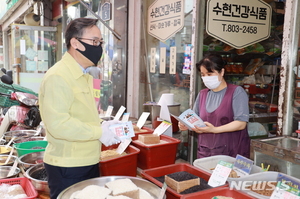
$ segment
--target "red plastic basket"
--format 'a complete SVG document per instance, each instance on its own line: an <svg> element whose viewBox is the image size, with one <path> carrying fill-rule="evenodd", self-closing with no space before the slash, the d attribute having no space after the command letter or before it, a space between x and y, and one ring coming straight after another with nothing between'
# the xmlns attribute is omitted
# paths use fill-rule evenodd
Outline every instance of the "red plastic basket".
<svg viewBox="0 0 300 199"><path fill-rule="evenodd" d="M5 184L13 185L18 184L20 184L24 190L26 194L29 197L23 198L26 199L33 199L37 198L38 194L31 182L27 178L23 177L18 178L4 179L0 180L0 185L4 183Z"/></svg>
<svg viewBox="0 0 300 199"><path fill-rule="evenodd" d="M101 177L102 176L111 176L115 175L120 176L136 176L137 174L137 161L138 155L140 151L139 149L131 145L130 145L126 148L125 152L128 154L126 155L114 158L107 160L103 160L99 162L99 168ZM111 149L115 149L117 148L119 144L117 144L107 147L103 145L102 146L102 151Z"/></svg>
<svg viewBox="0 0 300 199"><path fill-rule="evenodd" d="M164 186L163 185L160 181L156 179L156 177L160 177L169 174L177 172L185 171L201 178L207 181L208 181L211 175L211 174L203 170L199 169L196 167L186 163L177 163L179 164L175 164L158 167L144 170L142 170L141 175L144 178L150 181L160 187ZM182 199L183 196L186 196L193 195L193 193L186 194L182 194L178 193L174 190L169 187L167 187L166 192L167 199ZM228 187L229 185L227 181L226 184L218 187L206 189L195 193L201 193L203 194L211 190L213 190L220 187ZM203 199L207 199L204 196ZM201 198L203 197L199 197L199 199Z"/></svg>
<svg viewBox="0 0 300 199"><path fill-rule="evenodd" d="M142 169L146 169L153 168L166 165L173 164L175 163L177 151L177 148L180 142L181 141L177 139L169 136L163 135L162 136L161 134L160 139L166 142L164 143L150 145L146 145L142 143L137 140L133 140L131 144L140 150L140 152L138 155L138 167Z"/></svg>
<svg viewBox="0 0 300 199"><path fill-rule="evenodd" d="M230 190L230 188L228 187L218 187L220 188L215 188L208 190L205 192L196 192L189 195L182 195L184 196L180 199L197 199L201 198L206 199L204 198L210 199L214 197L215 196L223 196L235 198L246 199L254 199L256 198L234 189Z"/></svg>

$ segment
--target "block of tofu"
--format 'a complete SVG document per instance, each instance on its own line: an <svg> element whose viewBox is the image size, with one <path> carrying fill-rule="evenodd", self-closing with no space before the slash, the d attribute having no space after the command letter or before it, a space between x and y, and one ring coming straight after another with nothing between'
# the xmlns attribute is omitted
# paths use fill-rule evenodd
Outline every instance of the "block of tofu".
<svg viewBox="0 0 300 199"><path fill-rule="evenodd" d="M165 183L172 189L179 193L183 192L185 190L197 185L200 185L200 179L199 177L189 173L185 171L180 171L182 172L176 172L171 174L165 175Z"/></svg>
<svg viewBox="0 0 300 199"><path fill-rule="evenodd" d="M105 199L132 199L128 197L123 195L118 195L120 196L107 196L107 198Z"/></svg>
<svg viewBox="0 0 300 199"><path fill-rule="evenodd" d="M101 186L95 185L88 185L88 186L79 191L74 192L71 196L70 199L104 199L112 192L109 189Z"/></svg>
<svg viewBox="0 0 300 199"><path fill-rule="evenodd" d="M139 199L139 188L129 179L125 178L123 179L119 179L106 183L105 185L108 189L112 190L112 195L114 196L123 195L133 199Z"/></svg>
<svg viewBox="0 0 300 199"><path fill-rule="evenodd" d="M138 140L145 144L156 144L160 143L160 136L153 134L142 134L138 135Z"/></svg>

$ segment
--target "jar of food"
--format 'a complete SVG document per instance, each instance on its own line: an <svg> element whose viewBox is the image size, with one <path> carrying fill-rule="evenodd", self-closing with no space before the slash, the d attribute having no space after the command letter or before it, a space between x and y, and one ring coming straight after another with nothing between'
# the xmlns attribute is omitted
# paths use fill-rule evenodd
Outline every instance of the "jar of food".
<svg viewBox="0 0 300 199"><path fill-rule="evenodd" d="M237 66L236 63L231 62L231 65L232 73L236 74L240 72L237 70Z"/></svg>
<svg viewBox="0 0 300 199"><path fill-rule="evenodd" d="M227 62L227 64L225 66L225 70L227 73L231 73L232 71L231 66L231 62Z"/></svg>
<svg viewBox="0 0 300 199"><path fill-rule="evenodd" d="M227 62L232 62L232 59L230 54L227 54L226 57Z"/></svg>
<svg viewBox="0 0 300 199"><path fill-rule="evenodd" d="M237 66L238 73L243 73L244 67L243 69L243 64L241 63L236 63L236 68Z"/></svg>

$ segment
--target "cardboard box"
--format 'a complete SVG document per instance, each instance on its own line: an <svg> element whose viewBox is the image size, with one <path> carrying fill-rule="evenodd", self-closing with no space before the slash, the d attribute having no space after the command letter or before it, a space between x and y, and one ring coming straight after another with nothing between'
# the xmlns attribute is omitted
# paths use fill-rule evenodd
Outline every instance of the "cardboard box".
<svg viewBox="0 0 300 199"><path fill-rule="evenodd" d="M159 136L155 134L141 134L139 135L138 136L138 140L145 144L159 144L160 142L160 136Z"/></svg>

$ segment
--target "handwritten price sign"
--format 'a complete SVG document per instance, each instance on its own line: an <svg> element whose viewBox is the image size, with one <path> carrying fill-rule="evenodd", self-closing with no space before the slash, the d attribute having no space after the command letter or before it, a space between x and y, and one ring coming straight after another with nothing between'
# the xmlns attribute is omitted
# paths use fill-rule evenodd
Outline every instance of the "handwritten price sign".
<svg viewBox="0 0 300 199"><path fill-rule="evenodd" d="M233 167L233 164L231 163L226 162L221 160L217 165L212 174L208 182L208 185L215 187L220 186L225 184L228 177Z"/></svg>

